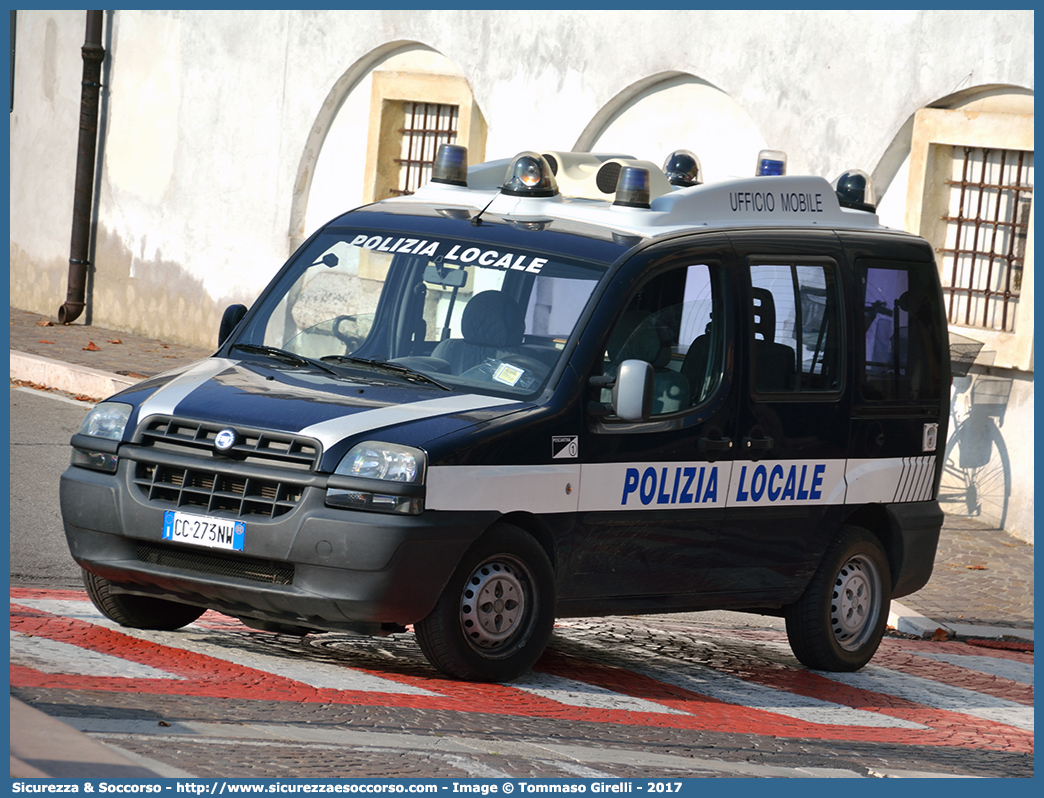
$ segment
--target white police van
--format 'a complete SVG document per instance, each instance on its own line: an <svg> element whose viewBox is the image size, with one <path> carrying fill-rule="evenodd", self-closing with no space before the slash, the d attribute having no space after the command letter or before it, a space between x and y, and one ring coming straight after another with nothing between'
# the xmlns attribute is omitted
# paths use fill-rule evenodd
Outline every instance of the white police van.
<svg viewBox="0 0 1044 798"><path fill-rule="evenodd" d="M871 659L883 635L890 600L921 588L930 575L943 516L937 503L950 374L942 300L933 252L924 239L880 226L865 174L846 172L834 187L819 177L785 176L784 155L768 155L755 177L702 186L696 156L679 150L664 167L622 156L550 152L468 167L464 148L443 146L430 183L414 195L358 208L328 223L294 254L251 308L229 307L212 358L143 382L94 407L73 439L72 464L61 480L61 505L68 543L98 609L124 626L175 630L214 608L258 629L299 634L322 629L386 635L412 624L424 655L443 673L468 680L510 680L532 666L546 646L556 617L728 609L783 616L795 655L810 668L854 671Z"/></svg>

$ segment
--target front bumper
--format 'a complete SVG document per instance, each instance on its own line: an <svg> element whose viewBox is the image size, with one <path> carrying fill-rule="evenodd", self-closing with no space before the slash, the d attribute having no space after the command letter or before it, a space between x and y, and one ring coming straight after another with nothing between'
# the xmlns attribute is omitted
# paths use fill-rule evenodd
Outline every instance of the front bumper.
<svg viewBox="0 0 1044 798"><path fill-rule="evenodd" d="M352 629L368 623L410 624L428 616L464 552L498 516L495 512L426 512L413 517L329 508L324 505L325 489L307 487L295 509L275 519L247 519L244 552L230 552L163 541L163 513L173 505L145 500L129 476L134 464L122 459L115 476L71 466L61 477L60 498L66 537L73 558L86 570L110 580L117 590L211 608L230 615L317 629Z"/></svg>

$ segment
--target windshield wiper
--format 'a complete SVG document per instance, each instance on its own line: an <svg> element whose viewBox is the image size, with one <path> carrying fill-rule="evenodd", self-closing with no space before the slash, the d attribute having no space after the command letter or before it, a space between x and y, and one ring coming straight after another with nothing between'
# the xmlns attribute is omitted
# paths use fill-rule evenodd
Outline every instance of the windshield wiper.
<svg viewBox="0 0 1044 798"><path fill-rule="evenodd" d="M397 374L403 378L412 381L421 381L438 387L447 391L454 390L424 373L401 364L391 363L384 361L348 355L329 355L321 358L322 362L349 363L362 365Z"/></svg>
<svg viewBox="0 0 1044 798"><path fill-rule="evenodd" d="M240 343L232 346L232 349L263 356L289 364L301 367L309 366L335 376L339 376L337 371L314 359L304 357L279 348L269 346Z"/></svg>

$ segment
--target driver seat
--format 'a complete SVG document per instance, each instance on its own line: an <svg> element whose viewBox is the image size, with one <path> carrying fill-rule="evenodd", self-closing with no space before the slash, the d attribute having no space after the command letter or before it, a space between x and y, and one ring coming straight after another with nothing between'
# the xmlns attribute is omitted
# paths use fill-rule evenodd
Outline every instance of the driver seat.
<svg viewBox="0 0 1044 798"><path fill-rule="evenodd" d="M461 338L441 340L430 354L449 363L452 374L457 375L483 363L488 358L499 359L508 354L523 354L522 346L525 327L523 315L517 303L509 296L499 291L491 290L475 294L466 305L461 317Z"/></svg>

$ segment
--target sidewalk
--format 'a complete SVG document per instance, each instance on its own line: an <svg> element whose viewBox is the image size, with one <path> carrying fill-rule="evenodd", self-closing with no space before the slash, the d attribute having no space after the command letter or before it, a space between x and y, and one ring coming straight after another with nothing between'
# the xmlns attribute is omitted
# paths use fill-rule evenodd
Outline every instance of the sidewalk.
<svg viewBox="0 0 1044 798"><path fill-rule="evenodd" d="M10 778L59 778L63 779L106 778L154 778L160 774L134 762L112 747L99 742L19 700L11 696L10 726L11 730Z"/></svg>
<svg viewBox="0 0 1044 798"><path fill-rule="evenodd" d="M97 399L104 398L141 380L209 356L214 350L168 343L125 332L121 332L82 324L60 325L55 319L12 308L10 328L11 378L41 385L68 393ZM217 333L216 328L213 332L215 350Z"/></svg>
<svg viewBox="0 0 1044 798"><path fill-rule="evenodd" d="M971 518L947 516L943 529L930 583L916 593L893 602L889 625L897 631L921 637L954 637L986 640L1033 641L1033 546ZM171 344L128 333L79 324L64 326L51 319L11 308L10 344L11 379L97 401L143 379L210 356L211 349ZM65 763L35 757L29 747L34 739L51 750L77 751L75 741L83 738L84 745L101 746L67 726L67 732L48 726L47 735L23 734L17 761L14 739L12 743L12 777L17 766L59 777L68 773ZM33 729L33 713L28 713L12 698L12 728ZM143 770L127 760L117 766ZM89 758L77 761L114 762ZM48 723L63 725L43 715ZM19 775L35 775L21 769ZM52 320L53 326L40 325Z"/></svg>

